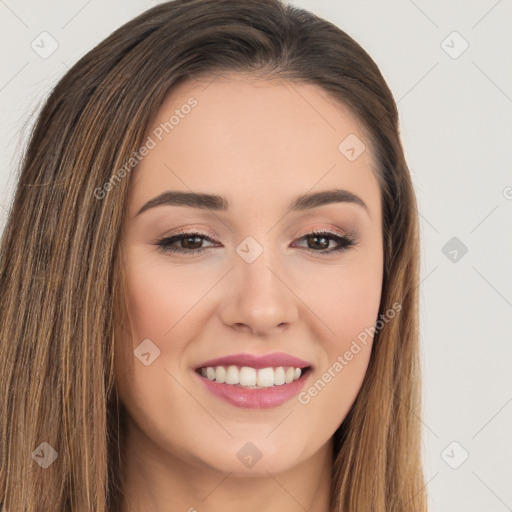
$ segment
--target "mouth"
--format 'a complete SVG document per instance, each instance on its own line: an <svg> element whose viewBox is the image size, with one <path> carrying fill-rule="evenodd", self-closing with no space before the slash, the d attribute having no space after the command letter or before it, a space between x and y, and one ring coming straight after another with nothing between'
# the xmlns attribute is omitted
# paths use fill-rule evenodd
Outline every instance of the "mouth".
<svg viewBox="0 0 512 512"><path fill-rule="evenodd" d="M260 410L275 408L280 406L297 396L306 385L312 372L312 367L308 366L302 367L286 366L257 368L245 366L232 365L228 366L218 365L220 366L203 366L196 369L194 373L198 376L199 382L210 393L217 398L239 408Z"/></svg>
<svg viewBox="0 0 512 512"><path fill-rule="evenodd" d="M237 388L242 388L252 390L275 388L287 385L297 381L306 379L311 370L311 366L284 366L256 368L250 366L228 365L219 365L217 366L203 366L196 369L196 373L205 379L214 382Z"/></svg>
<svg viewBox="0 0 512 512"><path fill-rule="evenodd" d="M307 361L283 352L274 352L263 355L256 355L249 353L234 354L206 361L193 368L194 372L205 389L214 396L236 407L258 409L267 409L277 407L292 399L304 388L313 370L313 365Z"/></svg>

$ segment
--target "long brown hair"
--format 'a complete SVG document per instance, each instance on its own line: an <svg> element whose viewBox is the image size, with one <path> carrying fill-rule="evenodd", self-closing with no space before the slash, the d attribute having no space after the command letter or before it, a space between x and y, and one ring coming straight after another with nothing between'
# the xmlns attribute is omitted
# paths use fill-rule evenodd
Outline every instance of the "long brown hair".
<svg viewBox="0 0 512 512"><path fill-rule="evenodd" d="M0 248L0 437L1 443L0 502L8 511L117 511L122 491L122 428L113 369L114 343L123 278L118 248L130 180L121 178L113 187L105 187L141 146L152 118L173 86L189 77L210 76L229 71L318 85L330 94L334 101L351 109L366 130L374 154L382 201L384 252L384 273L380 314L400 303L400 313L376 334L367 374L350 412L334 435L334 461L331 498L332 511L418 512L427 510L420 453L420 372L418 357L418 224L416 202L399 135L398 114L394 99L376 64L356 42L336 26L308 12L274 0L177 0L160 4L127 23L78 61L55 87L38 118L27 149ZM36 458L49 462L56 454L57 460L43 468Z"/></svg>

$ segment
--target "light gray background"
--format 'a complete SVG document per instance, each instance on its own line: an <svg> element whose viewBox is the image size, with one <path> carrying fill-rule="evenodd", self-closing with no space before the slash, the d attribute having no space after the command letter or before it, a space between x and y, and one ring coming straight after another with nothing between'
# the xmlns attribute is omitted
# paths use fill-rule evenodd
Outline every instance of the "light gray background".
<svg viewBox="0 0 512 512"><path fill-rule="evenodd" d="M432 512L500 512L512 509L512 385L511 380L512 284L511 273L512 145L512 1L429 1L423 0L353 1L292 1L335 23L360 43L376 61L394 93L400 112L403 141L418 197L422 223L422 277L421 334L424 375L424 457L430 507ZM1 121L0 132L0 230L5 225L6 211L11 200L17 164L36 111L51 88L74 62L119 26L158 2L147 0L72 0L48 1L0 0L1 69L0 74ZM31 42L49 50L50 41L41 42L45 30L59 43L55 53L43 59L31 48ZM458 237L457 245L441 250L452 237ZM470 47L455 59L462 48L466 40ZM469 249L462 255L460 241Z"/></svg>

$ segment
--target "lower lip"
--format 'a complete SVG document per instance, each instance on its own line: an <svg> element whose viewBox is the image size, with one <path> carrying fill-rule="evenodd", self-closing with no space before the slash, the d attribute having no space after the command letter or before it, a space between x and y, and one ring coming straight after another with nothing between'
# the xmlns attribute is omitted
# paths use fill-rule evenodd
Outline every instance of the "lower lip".
<svg viewBox="0 0 512 512"><path fill-rule="evenodd" d="M286 402L298 394L304 386L309 377L312 369L308 369L299 379L290 383L272 387L259 389L250 389L216 382L206 378L194 371L197 376L211 393L235 406L243 408L264 409L276 407Z"/></svg>

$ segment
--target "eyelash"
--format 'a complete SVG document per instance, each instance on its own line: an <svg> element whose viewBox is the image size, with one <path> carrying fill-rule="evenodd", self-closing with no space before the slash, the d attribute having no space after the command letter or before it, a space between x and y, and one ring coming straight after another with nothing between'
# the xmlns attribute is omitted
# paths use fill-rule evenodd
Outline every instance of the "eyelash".
<svg viewBox="0 0 512 512"><path fill-rule="evenodd" d="M328 250L318 251L308 248L303 248L299 250L313 253L319 253L320 257L324 255L329 255L339 253L347 250L357 244L355 237L346 236L342 236L332 231L326 230L314 230L299 237L298 240L310 237L321 237L331 239L338 243L339 247ZM209 248L202 248L190 250L174 247L170 244L181 241L187 238L198 237L215 244L215 241L207 235L199 232L179 232L171 237L165 237L158 240L156 244L161 251L165 253L178 253L190 255L202 252Z"/></svg>

